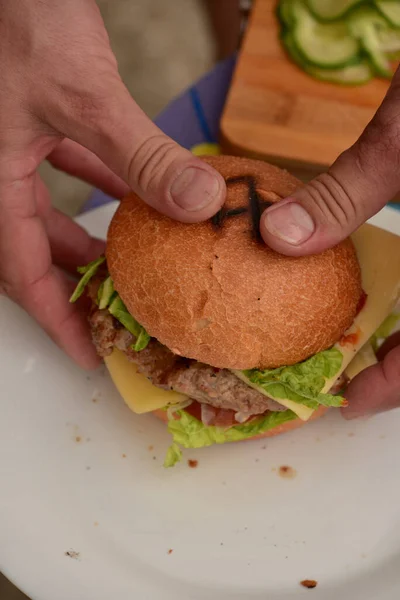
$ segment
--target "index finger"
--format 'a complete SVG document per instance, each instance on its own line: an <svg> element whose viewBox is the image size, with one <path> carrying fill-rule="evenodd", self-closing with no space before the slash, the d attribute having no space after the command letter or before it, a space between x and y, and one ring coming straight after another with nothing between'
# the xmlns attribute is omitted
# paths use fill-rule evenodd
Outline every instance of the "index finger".
<svg viewBox="0 0 400 600"><path fill-rule="evenodd" d="M92 344L85 317L79 311L78 307L69 303L69 295L70 291L67 280L60 270L52 265L51 252L44 225L36 213L37 174L21 181L0 184L0 286L5 293L29 313L46 331L53 340L83 368L95 368L99 362Z"/></svg>

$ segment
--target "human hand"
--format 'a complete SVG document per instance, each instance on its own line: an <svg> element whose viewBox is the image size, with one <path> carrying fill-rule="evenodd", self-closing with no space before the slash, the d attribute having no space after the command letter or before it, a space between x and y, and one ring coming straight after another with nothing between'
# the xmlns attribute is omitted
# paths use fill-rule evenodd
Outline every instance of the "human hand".
<svg viewBox="0 0 400 600"><path fill-rule="evenodd" d="M97 361L84 318L76 306L68 303L71 288L64 271L75 272L76 265L85 264L103 252L103 243L90 237L84 230L64 215L52 208L49 194L36 169L46 157L56 167L96 185L115 197L121 197L131 188L158 211L185 222L196 222L211 217L224 202L225 183L219 174L163 134L136 105L119 77L117 66L100 13L94 0L0 0L0 61L2 77L0 89L0 292L7 295L32 315L60 347L84 368L96 367Z"/></svg>
<svg viewBox="0 0 400 600"><path fill-rule="evenodd" d="M386 97L372 120L356 143L339 157L329 170L298 190L292 197L285 199L266 210L261 220L261 233L266 243L277 251L290 256L299 256L317 253L331 247L347 237L391 200L400 189L400 68L396 73ZM349 419L386 410L400 406L400 336L392 336L380 350L380 362L364 371L349 384L346 394L350 406L341 412L344 417Z"/></svg>

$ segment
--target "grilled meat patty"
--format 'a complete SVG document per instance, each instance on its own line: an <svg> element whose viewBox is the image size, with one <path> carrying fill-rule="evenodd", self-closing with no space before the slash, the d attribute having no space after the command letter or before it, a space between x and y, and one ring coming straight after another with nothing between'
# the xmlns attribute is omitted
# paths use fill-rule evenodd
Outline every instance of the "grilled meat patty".
<svg viewBox="0 0 400 600"><path fill-rule="evenodd" d="M197 401L217 408L228 409L240 414L241 421L253 415L264 414L267 410L274 411L281 411L285 408L244 383L230 371L226 369L217 369L207 365L175 355L170 350L154 339L150 341L147 347L139 352L135 352L131 347L134 340L133 336L106 310L100 310L94 305L93 310L89 318L93 340L99 356L108 356L114 347L124 352L129 359L138 365L140 371L156 386L161 388L180 392Z"/></svg>

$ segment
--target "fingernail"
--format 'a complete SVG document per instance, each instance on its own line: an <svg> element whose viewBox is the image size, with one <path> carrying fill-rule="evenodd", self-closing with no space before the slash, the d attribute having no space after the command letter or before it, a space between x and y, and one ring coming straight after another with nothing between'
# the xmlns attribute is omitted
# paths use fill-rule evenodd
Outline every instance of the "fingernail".
<svg viewBox="0 0 400 600"><path fill-rule="evenodd" d="M211 173L202 169L190 167L185 170L176 178L171 187L171 194L174 201L179 207L187 211L198 211L209 205L219 195L220 185L218 178Z"/></svg>
<svg viewBox="0 0 400 600"><path fill-rule="evenodd" d="M340 410L343 418L348 421L352 420L356 420L359 422L367 421L374 417L376 415L373 413L369 413L367 414L363 413L351 412L347 412L346 408Z"/></svg>
<svg viewBox="0 0 400 600"><path fill-rule="evenodd" d="M315 225L312 219L305 209L300 204L293 202L289 202L278 207L273 207L266 211L264 218L264 224L266 228L271 234L292 245L297 245L302 243L309 239L315 230Z"/></svg>

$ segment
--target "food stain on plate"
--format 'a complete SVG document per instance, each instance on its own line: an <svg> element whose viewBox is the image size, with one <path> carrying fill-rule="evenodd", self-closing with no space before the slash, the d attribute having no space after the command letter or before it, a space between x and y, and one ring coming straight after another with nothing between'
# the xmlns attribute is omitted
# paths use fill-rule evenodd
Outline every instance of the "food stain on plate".
<svg viewBox="0 0 400 600"><path fill-rule="evenodd" d="M93 403L97 403L99 400L101 396L101 391L96 388L92 391L91 400Z"/></svg>
<svg viewBox="0 0 400 600"><path fill-rule="evenodd" d="M280 466L278 472L279 476L285 479L293 479L297 476L297 472L293 467L286 465L282 465L284 466Z"/></svg>
<svg viewBox="0 0 400 600"><path fill-rule="evenodd" d="M71 438L73 442L77 444L81 444L86 441L89 442L91 438L85 438L78 425L69 423L65 423L68 428L72 428L72 433Z"/></svg>
<svg viewBox="0 0 400 600"><path fill-rule="evenodd" d="M190 468L197 468L198 466L198 460L190 459L188 459L187 463Z"/></svg>
<svg viewBox="0 0 400 600"><path fill-rule="evenodd" d="M305 579L300 582L300 586L301 585L306 588L311 589L317 587L317 581L313 580Z"/></svg>
<svg viewBox="0 0 400 600"><path fill-rule="evenodd" d="M80 560L80 553L74 550L70 549L70 550L65 552L64 554L68 557L75 560Z"/></svg>

